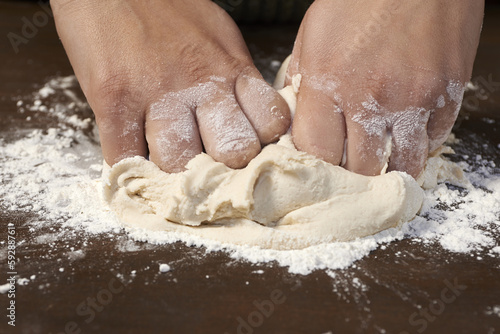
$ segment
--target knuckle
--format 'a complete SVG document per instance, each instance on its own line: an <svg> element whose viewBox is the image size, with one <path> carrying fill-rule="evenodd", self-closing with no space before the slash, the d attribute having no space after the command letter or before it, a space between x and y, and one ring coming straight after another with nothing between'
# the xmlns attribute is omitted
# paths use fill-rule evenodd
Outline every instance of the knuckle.
<svg viewBox="0 0 500 334"><path fill-rule="evenodd" d="M127 75L118 73L111 75L104 75L97 79L97 83L93 85L92 94L92 102L95 114L109 113L114 114L124 114L136 109L138 97Z"/></svg>
<svg viewBox="0 0 500 334"><path fill-rule="evenodd" d="M204 49L203 46L197 45L198 43L184 45L178 49L179 68L182 77L188 76L189 80L192 82L200 82L205 81L205 79L213 74L213 70L211 68L212 63L208 61L205 57L208 53L208 50Z"/></svg>
<svg viewBox="0 0 500 334"><path fill-rule="evenodd" d="M244 73L248 65L241 59L233 57L227 53L224 49L211 45L210 49L205 49L201 46L195 43L183 46L179 48L179 72L182 77L188 76L190 82L197 83L207 81L207 78L214 76L219 76L234 80L240 73ZM207 55L214 59L219 59L215 63L208 60Z"/></svg>

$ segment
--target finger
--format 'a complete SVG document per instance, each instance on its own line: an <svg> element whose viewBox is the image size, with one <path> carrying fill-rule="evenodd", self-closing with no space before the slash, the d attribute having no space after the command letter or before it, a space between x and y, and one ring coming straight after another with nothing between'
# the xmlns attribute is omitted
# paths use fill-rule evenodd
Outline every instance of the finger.
<svg viewBox="0 0 500 334"><path fill-rule="evenodd" d="M289 108L286 102L277 91L267 84L258 71L255 69L239 76L236 81L235 92L237 100L243 112L253 127L260 141L264 145L276 141L279 137L287 131L290 125L291 119Z"/></svg>
<svg viewBox="0 0 500 334"><path fill-rule="evenodd" d="M195 118L190 108L181 102L167 96L158 102L151 105L147 113L145 129L147 142L149 149L149 156L150 160L160 167L163 171L171 173L183 171L187 163L198 154L202 152L202 146Z"/></svg>
<svg viewBox="0 0 500 334"><path fill-rule="evenodd" d="M391 128L392 145L388 171L395 170L405 172L416 178L421 174L427 160L429 144L427 134L427 124L429 117L429 111L424 108L418 108L414 107L398 113L393 116L392 129Z"/></svg>
<svg viewBox="0 0 500 334"><path fill-rule="evenodd" d="M292 55L289 55L282 63L277 73L274 81L272 85L274 89L279 90L285 87L287 83L285 81L290 61Z"/></svg>
<svg viewBox="0 0 500 334"><path fill-rule="evenodd" d="M292 126L292 133L294 143L299 150L304 151L335 165L339 165L342 160L344 148L344 140L346 132L344 116L333 94L321 90L316 87L311 87L311 83L304 79L298 95L296 114Z"/></svg>
<svg viewBox="0 0 500 334"><path fill-rule="evenodd" d="M295 41L293 49L288 65L285 76L285 86L288 86L292 84L292 79L294 75L299 74L299 65L301 56L302 48L302 41L304 33L303 29L304 24L300 25ZM303 21L304 23L305 17Z"/></svg>
<svg viewBox="0 0 500 334"><path fill-rule="evenodd" d="M98 109L94 109L96 120L99 130L99 134L103 156L107 164L111 166L120 161L129 157L140 156L147 157L147 144L144 135L144 121L140 112L129 112L125 106L115 108L107 111L105 113Z"/></svg>
<svg viewBox="0 0 500 334"><path fill-rule="evenodd" d="M259 153L261 148L259 139L255 131L238 104L232 92L221 92L216 94L209 100L204 102L197 108L196 113L197 121L199 125L199 130L206 152L217 161L221 162L232 168L241 168L247 165L249 161Z"/></svg>
<svg viewBox="0 0 500 334"><path fill-rule="evenodd" d="M436 102L434 110L430 115L430 118L427 127L427 132L429 140L429 151L431 152L435 150L444 143L450 134L453 126L457 118L462 102L464 91L464 85L457 81L451 81L448 85L445 93L439 96Z"/></svg>
<svg viewBox="0 0 500 334"><path fill-rule="evenodd" d="M371 101L360 104L354 104L353 110L348 110L346 120L347 133L346 152L346 158L345 168L356 173L370 176L379 175L385 165L388 161L391 151L391 138L388 129L388 124L386 112L373 98Z"/></svg>

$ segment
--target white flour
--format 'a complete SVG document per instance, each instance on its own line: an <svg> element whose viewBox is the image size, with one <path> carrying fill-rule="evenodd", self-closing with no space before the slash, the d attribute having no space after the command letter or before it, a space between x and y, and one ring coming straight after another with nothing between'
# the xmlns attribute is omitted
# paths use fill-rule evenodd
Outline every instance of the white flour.
<svg viewBox="0 0 500 334"><path fill-rule="evenodd" d="M18 112L26 114L27 122L14 131L16 139L12 141L0 140L0 207L5 211L30 213L30 223L34 228L42 226L55 226L73 230L83 230L90 233L119 233L123 228L113 214L103 207L100 198L100 174L102 157L88 108L77 96L74 77L53 79L30 98L26 98L17 103ZM169 244L180 240L189 245L204 247L209 251L225 250L231 258L257 263L275 261L280 265L288 267L291 273L307 274L316 269L326 269L330 270L348 267L382 245L409 237L415 242L431 244L437 241L442 248L454 252L482 253L492 257L500 258L500 172L493 162L476 155L462 156L467 162L462 163L468 177L475 187L468 191L442 184L433 190L427 191L423 210L419 217L404 225L402 230L387 230L375 235L351 242L327 244L296 251L263 250L255 248L219 244L188 235L152 232L136 229L127 229L126 233L134 240L157 244ZM54 126L46 130L26 125L38 118L42 118ZM70 249L75 258L85 257L85 253L77 249ZM41 235L28 242L51 242ZM129 246L123 245L122 251L128 251Z"/></svg>

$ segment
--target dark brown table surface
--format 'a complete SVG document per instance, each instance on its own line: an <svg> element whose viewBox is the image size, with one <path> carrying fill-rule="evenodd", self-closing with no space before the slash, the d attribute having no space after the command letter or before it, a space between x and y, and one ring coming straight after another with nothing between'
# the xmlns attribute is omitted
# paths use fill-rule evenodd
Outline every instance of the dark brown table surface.
<svg viewBox="0 0 500 334"><path fill-rule="evenodd" d="M27 223L31 219L30 214L8 211L2 206L0 201L0 240L7 240L7 223L16 224L18 243L17 272L24 278L36 273L36 283L18 287L16 297L16 327L7 326L6 309L8 301L6 295L0 295L0 333L237 333L238 317L245 319L256 310L255 301L269 300L277 288L283 295L271 314L255 329L243 333L416 333L423 328L422 323L411 323L410 316L439 299L447 283L455 281L466 287L454 301L447 304L439 316L427 316L425 333L500 333L500 315L487 311L500 303L500 259L486 256L479 262L474 255L447 252L437 244L424 245L406 240L391 243L384 249L377 249L348 269L336 271L336 278L331 278L322 269L305 276L289 274L287 270L272 263L257 265L233 260L223 252L205 254L203 249L188 247L180 243L156 246L127 240L127 235L89 235L81 231L73 232L82 238L74 247L85 250L86 256L78 260L66 257L68 244L66 240L57 240L44 244L30 242L44 230L31 232ZM0 138L7 141L16 137L16 130L27 128L23 116L16 113L16 97L28 95L51 77L73 73L51 22L41 28L28 43L20 45L17 55L6 37L9 32L21 30L23 16L30 18L41 8L36 2L0 2L0 115ZM467 119L462 120L456 132L458 137L473 138L466 145L478 143L483 155L500 165L500 91L498 87L487 92L488 98L484 100L468 93ZM242 31L267 78L271 78L274 72L269 66L271 59L281 59L289 53L297 26L244 26ZM500 83L500 9L491 5L487 11L481 43L473 77L490 79ZM93 320L78 307L83 303L90 303L104 289L113 290L112 299L103 306L97 304ZM7 268L4 254L0 266L0 284L5 284ZM170 273L158 273L158 263L169 263L174 267ZM117 245L127 243L136 247L121 252ZM46 229L59 230L56 223L48 225ZM497 122L483 122L485 116ZM254 273L262 268L263 274ZM34 124L43 129L44 124Z"/></svg>

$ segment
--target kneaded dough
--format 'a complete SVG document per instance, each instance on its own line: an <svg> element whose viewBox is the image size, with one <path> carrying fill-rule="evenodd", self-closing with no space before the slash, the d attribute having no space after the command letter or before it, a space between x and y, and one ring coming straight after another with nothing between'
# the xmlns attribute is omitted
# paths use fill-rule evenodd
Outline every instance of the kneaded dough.
<svg viewBox="0 0 500 334"><path fill-rule="evenodd" d="M153 163L141 157L129 158L116 164L105 172L104 199L127 226L159 231L184 232L224 243L255 246L276 249L299 249L318 244L339 241L347 241L373 234L399 225L412 219L418 212L423 202L423 190L413 178L405 173L393 172L373 177L359 175L328 163L295 149L290 134L285 134L277 144L269 145L243 169L235 170L215 161L205 153L200 154L190 161L185 172L169 174L162 171ZM294 111L298 79L292 87L286 87L280 91Z"/></svg>
<svg viewBox="0 0 500 334"><path fill-rule="evenodd" d="M410 220L416 215L422 204L423 192L415 180L406 174L394 172L374 177L362 176L324 162L292 148L290 136L286 135L278 144L269 145L243 169L234 171L205 154L200 154L190 161L185 172L174 174L164 173L153 163L141 157L129 158L113 166L109 172L103 195L110 206L128 226L154 230L184 232L222 242L278 249L298 249L317 244L335 241L346 241L370 235Z"/></svg>

